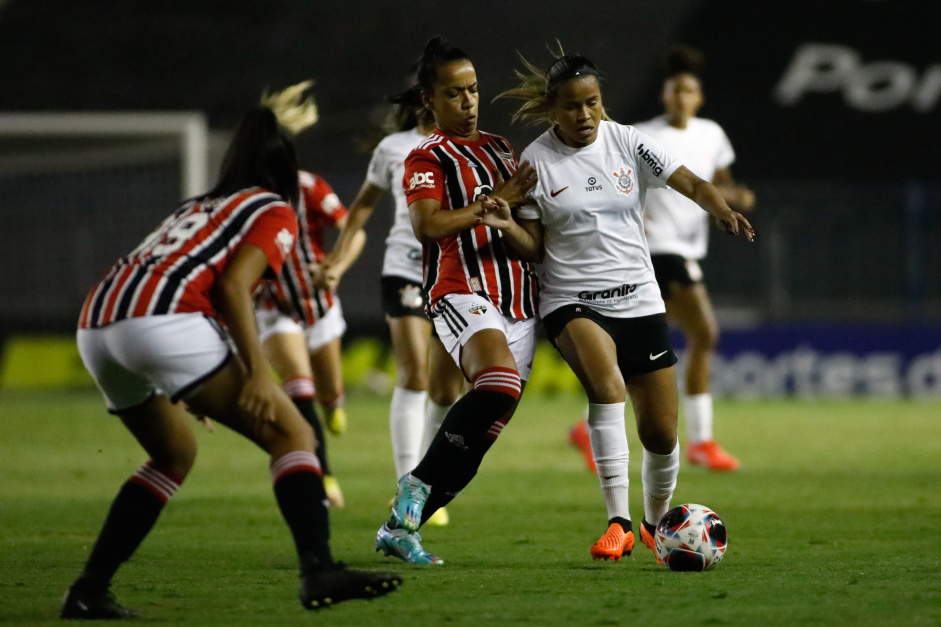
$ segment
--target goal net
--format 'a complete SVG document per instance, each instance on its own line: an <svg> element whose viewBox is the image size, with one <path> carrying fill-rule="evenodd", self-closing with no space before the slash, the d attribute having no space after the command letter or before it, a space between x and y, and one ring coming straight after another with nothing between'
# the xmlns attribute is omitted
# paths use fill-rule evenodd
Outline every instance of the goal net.
<svg viewBox="0 0 941 627"><path fill-rule="evenodd" d="M17 331L61 331L73 328L87 289L101 277L114 260L127 252L185 198L206 191L209 154L209 133L203 113L136 112L58 114L34 113L0 114L0 336Z"/></svg>

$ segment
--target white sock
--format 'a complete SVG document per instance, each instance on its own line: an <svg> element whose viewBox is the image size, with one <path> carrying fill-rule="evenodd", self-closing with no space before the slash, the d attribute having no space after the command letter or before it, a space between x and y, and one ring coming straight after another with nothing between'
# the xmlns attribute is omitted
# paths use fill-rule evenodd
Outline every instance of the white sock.
<svg viewBox="0 0 941 627"><path fill-rule="evenodd" d="M393 391L390 409L390 429L397 479L410 471L417 465L420 458L424 417L424 408L428 392L411 390L396 386Z"/></svg>
<svg viewBox="0 0 941 627"><path fill-rule="evenodd" d="M669 509L672 496L676 485L680 462L680 451L678 442L673 451L667 455L659 455L643 449L642 477L644 498L645 521L655 526Z"/></svg>
<svg viewBox="0 0 941 627"><path fill-rule="evenodd" d="M428 449L432 440L438 431L443 421L453 404L443 405L439 405L429 398L424 415L424 429L420 452L422 456Z"/></svg>
<svg viewBox="0 0 941 627"><path fill-rule="evenodd" d="M689 443L698 443L713 439L713 403L711 394L705 392L704 394L688 395L683 397L684 412Z"/></svg>
<svg viewBox="0 0 941 627"><path fill-rule="evenodd" d="M607 511L607 520L617 517L631 520L629 508L629 447L625 429L625 402L608 404L589 404L588 413L588 430L594 459L597 467L599 480Z"/></svg>

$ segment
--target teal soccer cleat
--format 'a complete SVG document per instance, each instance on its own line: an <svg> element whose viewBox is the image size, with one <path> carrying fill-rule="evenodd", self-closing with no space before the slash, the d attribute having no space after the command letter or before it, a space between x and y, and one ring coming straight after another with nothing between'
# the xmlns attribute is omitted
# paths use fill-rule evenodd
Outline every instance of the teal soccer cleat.
<svg viewBox="0 0 941 627"><path fill-rule="evenodd" d="M378 531L375 542L376 551L382 551L385 555L398 558L407 563L418 564L444 564L443 560L437 556L426 552L421 545L421 536L416 532L410 532L404 529L390 529L386 523Z"/></svg>
<svg viewBox="0 0 941 627"><path fill-rule="evenodd" d="M400 527L413 532L418 530L421 525L422 511L431 491L431 486L409 473L401 478L398 483L398 491L392 506L392 512L396 522Z"/></svg>

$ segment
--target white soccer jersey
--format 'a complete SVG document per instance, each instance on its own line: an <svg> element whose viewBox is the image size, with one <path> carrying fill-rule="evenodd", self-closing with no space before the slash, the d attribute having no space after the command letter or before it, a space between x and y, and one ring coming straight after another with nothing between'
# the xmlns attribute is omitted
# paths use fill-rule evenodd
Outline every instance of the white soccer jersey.
<svg viewBox="0 0 941 627"><path fill-rule="evenodd" d="M602 120L595 142L583 148L566 147L551 128L535 140L521 155L521 160L528 160L536 169L539 180L531 195L534 203L520 208L519 217L526 219L541 219L545 230L545 259L538 267L540 283L540 313L543 317L565 304L587 304L604 315L616 317L637 317L666 312L652 267L643 228L644 199L648 189L663 187L680 164L655 141L630 126Z"/></svg>
<svg viewBox="0 0 941 627"><path fill-rule="evenodd" d="M694 202L670 188L651 190L646 199L645 229L651 254L676 254L688 259L700 259L706 256L710 220L710 216ZM734 151L723 129L714 121L698 118L689 119L686 129L679 129L669 125L664 115L636 125L637 129L655 139L684 166L706 181L713 181L716 171L729 166L735 159Z"/></svg>
<svg viewBox="0 0 941 627"><path fill-rule="evenodd" d="M366 178L367 182L391 193L395 203L394 221L386 240L386 248L382 271L382 276L398 276L420 284L423 280L422 267L422 248L412 229L409 211L403 188L404 162L409 153L425 138L416 128L406 131L395 133L384 138L375 149L368 168Z"/></svg>

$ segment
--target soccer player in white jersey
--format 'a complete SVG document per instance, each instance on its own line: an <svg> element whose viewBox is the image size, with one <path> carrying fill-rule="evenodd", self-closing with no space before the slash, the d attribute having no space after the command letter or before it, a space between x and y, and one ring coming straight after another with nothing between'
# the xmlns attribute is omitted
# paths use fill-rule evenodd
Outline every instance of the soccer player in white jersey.
<svg viewBox="0 0 941 627"><path fill-rule="evenodd" d="M314 432L269 374L255 326L251 292L264 274L278 272L293 247L297 232L298 173L295 149L270 109L259 106L245 115L225 156L218 184L208 193L188 201L130 253L118 260L103 280L90 290L80 315L77 341L81 358L97 384L111 413L115 413L151 458L120 487L80 577L69 587L60 616L66 619L126 619L136 615L116 602L108 590L119 567L135 553L193 466L198 446L185 407L214 419L249 438L270 455L270 471L277 503L294 539L301 568L300 601L311 610L347 599L375 597L393 590L400 580L396 575L352 571L332 559L329 544L329 521L320 467L314 451Z"/></svg>
<svg viewBox="0 0 941 627"><path fill-rule="evenodd" d="M533 240L520 248L537 251L541 292L539 311L548 336L578 377L589 397L589 433L607 511L608 530L589 550L593 558L618 560L632 551L634 540L628 501L628 444L624 424L625 400L630 395L643 452L642 474L644 501L641 539L654 550L654 528L670 505L679 467L679 447L676 435L678 404L674 366L676 360L669 342L664 304L656 282L643 229L644 199L649 190L669 185L698 204L727 232L754 236L746 218L730 209L714 186L691 172L647 135L607 119L603 108L598 69L587 57L562 54L545 72L527 62L528 74L520 72L521 85L501 95L525 100L513 118L534 122L547 122L552 126L521 154L536 168L538 182L531 193L532 203L520 208L515 219L506 204L494 197L489 214L505 220L507 230L523 229Z"/></svg>
<svg viewBox="0 0 941 627"><path fill-rule="evenodd" d="M434 130L434 121L421 105L420 90L415 86L389 99L395 105L386 126L390 132L375 148L367 170L366 178L350 207L348 218L333 248L319 268L315 281L326 288L335 289L345 272L356 258L357 239L366 236L363 229L377 206L387 193L394 199L394 220L387 237L381 276L382 303L390 333L397 374L390 406L389 420L396 478L402 477L416 466L463 387L463 376L438 338L432 334L432 324L425 311L428 301L423 287L422 248L413 231L407 203L402 185L406 156ZM433 525L446 525L449 520L447 509L442 506L426 523Z"/></svg>
<svg viewBox="0 0 941 627"><path fill-rule="evenodd" d="M645 229L654 269L665 303L668 320L677 324L687 340L687 357L684 394L682 400L687 432L686 457L690 462L714 470L736 470L740 462L723 449L713 438L713 404L709 389L711 359L720 334L698 262L706 256L708 236L708 216L687 198L669 189L658 189L650 191L646 200ZM723 129L715 121L695 117L703 103L699 74L703 57L696 50L678 45L667 54L667 74L662 93L665 114L634 126L655 139L698 176L713 183L731 207L739 211L748 211L754 207L755 197L749 188L736 184L729 170L736 155Z"/></svg>

